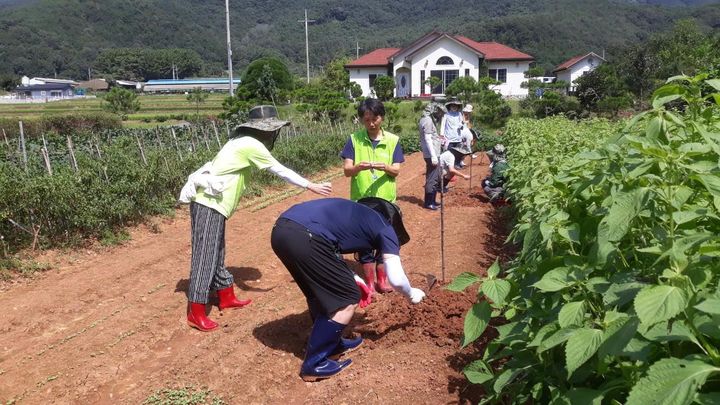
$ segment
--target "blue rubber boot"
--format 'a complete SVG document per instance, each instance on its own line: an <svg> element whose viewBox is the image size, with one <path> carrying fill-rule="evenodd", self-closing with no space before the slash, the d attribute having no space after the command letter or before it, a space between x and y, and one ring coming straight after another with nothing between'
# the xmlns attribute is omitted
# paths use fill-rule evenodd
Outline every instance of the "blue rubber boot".
<svg viewBox="0 0 720 405"><path fill-rule="evenodd" d="M304 361L301 367L300 376L305 381L315 381L331 377L339 373L351 364L353 360L336 361L328 358L341 342L342 333L346 325L341 324L330 319L323 315L318 315L315 321L309 338Z"/></svg>
<svg viewBox="0 0 720 405"><path fill-rule="evenodd" d="M362 345L363 341L362 337L358 337L351 339L345 338L341 338L340 342L328 357L331 359L336 360L342 356L351 352L357 349Z"/></svg>

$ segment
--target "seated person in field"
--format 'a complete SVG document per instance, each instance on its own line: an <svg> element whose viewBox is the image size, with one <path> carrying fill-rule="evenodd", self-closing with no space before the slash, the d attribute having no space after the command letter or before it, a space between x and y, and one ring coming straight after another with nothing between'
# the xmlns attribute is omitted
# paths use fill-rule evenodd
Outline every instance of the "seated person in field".
<svg viewBox="0 0 720 405"><path fill-rule="evenodd" d="M501 144L496 144L489 153L491 161L490 167L491 169L491 174L482 181L483 189L491 203L499 203L505 201L504 194L504 184L506 180L505 173L509 166L506 159L505 147Z"/></svg>

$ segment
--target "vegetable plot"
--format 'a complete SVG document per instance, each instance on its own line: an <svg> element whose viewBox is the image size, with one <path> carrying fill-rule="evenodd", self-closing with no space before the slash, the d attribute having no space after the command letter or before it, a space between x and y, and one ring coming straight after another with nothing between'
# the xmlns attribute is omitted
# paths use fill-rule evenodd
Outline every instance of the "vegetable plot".
<svg viewBox="0 0 720 405"><path fill-rule="evenodd" d="M496 262L483 278L468 273L457 278L449 287L458 291L480 281L479 302L466 314L464 347L482 334L492 317L501 315L509 322L497 328L500 335L485 350L482 358L467 366L465 373L470 381L484 384L488 395L484 402L576 404L624 403L631 404L666 404L717 403L720 399L720 181L720 80L707 80L707 75L671 77L653 96L652 109L633 118L624 129L602 120L575 124L560 118L512 121L508 127L511 166L509 187L519 218L510 238L522 245L518 256L504 275Z"/></svg>

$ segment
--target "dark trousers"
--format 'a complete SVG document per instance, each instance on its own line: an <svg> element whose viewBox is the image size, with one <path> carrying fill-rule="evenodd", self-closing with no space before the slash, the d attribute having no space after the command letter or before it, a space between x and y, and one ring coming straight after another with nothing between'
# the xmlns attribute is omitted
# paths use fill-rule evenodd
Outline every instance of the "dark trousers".
<svg viewBox="0 0 720 405"><path fill-rule="evenodd" d="M284 218L279 218L274 227L271 234L271 243L272 249L285 266L305 296L312 315L322 314L330 318L333 313L350 305L357 304L361 297L359 289L355 282L352 271L347 265L333 244L322 237L314 234L302 225Z"/></svg>
<svg viewBox="0 0 720 405"><path fill-rule="evenodd" d="M435 192L439 190L439 178L438 169L439 171L441 166L440 163L433 166L430 158L425 158L426 167L426 171L425 193L427 194Z"/></svg>

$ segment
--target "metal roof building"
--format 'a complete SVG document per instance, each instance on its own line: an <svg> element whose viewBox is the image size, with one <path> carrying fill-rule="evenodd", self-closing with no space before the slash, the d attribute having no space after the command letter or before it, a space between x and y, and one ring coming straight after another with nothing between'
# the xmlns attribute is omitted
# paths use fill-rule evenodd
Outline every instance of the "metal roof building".
<svg viewBox="0 0 720 405"><path fill-rule="evenodd" d="M144 92L183 92L198 88L207 91L228 91L229 79L219 79L215 78L211 79L206 79L198 78L196 79L180 79L178 80L170 79L150 80L144 84L143 89ZM233 91L240 83L240 79L233 79Z"/></svg>

